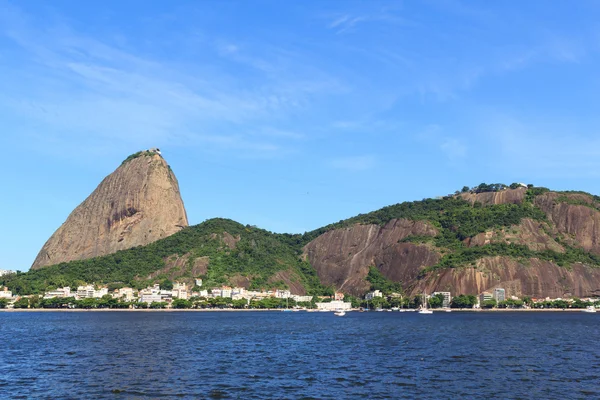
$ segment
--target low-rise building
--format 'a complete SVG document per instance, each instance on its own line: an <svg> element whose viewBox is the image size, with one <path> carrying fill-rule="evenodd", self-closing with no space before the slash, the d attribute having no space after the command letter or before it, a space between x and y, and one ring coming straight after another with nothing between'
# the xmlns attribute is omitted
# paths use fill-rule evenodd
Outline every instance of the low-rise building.
<svg viewBox="0 0 600 400"><path fill-rule="evenodd" d="M2 291L0 291L0 298L9 299L13 298L12 297L12 291L9 291L7 287L4 287Z"/></svg>
<svg viewBox="0 0 600 400"><path fill-rule="evenodd" d="M351 303L349 302L344 302L339 300L335 300L330 302L316 303L317 309L323 311L350 310L351 308Z"/></svg>
<svg viewBox="0 0 600 400"><path fill-rule="evenodd" d="M220 297L229 298L231 298L232 294L232 288L227 286L223 286L221 289Z"/></svg>
<svg viewBox="0 0 600 400"><path fill-rule="evenodd" d="M160 302L162 301L162 297L161 292L159 285L155 285L151 288L142 289L139 293L139 302L145 303Z"/></svg>
<svg viewBox="0 0 600 400"><path fill-rule="evenodd" d="M92 298L100 298L107 294L108 294L108 288L104 287L96 290L93 285L88 285L84 286L79 286L77 290L77 299Z"/></svg>
<svg viewBox="0 0 600 400"><path fill-rule="evenodd" d="M311 302L313 298L313 296L305 296L295 295L291 297L297 302Z"/></svg>
<svg viewBox="0 0 600 400"><path fill-rule="evenodd" d="M484 292L479 295L479 301L482 306L484 302L489 300L493 300L494 298L492 294L493 293L486 292Z"/></svg>
<svg viewBox="0 0 600 400"><path fill-rule="evenodd" d="M70 287L65 287L63 288L59 288L55 290L46 292L43 297L44 299L55 298L64 298L71 297L71 294Z"/></svg>
<svg viewBox="0 0 600 400"><path fill-rule="evenodd" d="M283 290L277 289L275 292L275 297L278 298L291 298L291 292L288 290Z"/></svg>
<svg viewBox="0 0 600 400"><path fill-rule="evenodd" d="M184 283L176 283L173 285L172 296L173 298L182 299L188 299L189 295L187 288L187 285Z"/></svg>
<svg viewBox="0 0 600 400"><path fill-rule="evenodd" d="M116 289L113 294L114 299L115 298L120 298L125 300L126 301L133 301L134 299L134 289L127 287L123 287L125 288Z"/></svg>

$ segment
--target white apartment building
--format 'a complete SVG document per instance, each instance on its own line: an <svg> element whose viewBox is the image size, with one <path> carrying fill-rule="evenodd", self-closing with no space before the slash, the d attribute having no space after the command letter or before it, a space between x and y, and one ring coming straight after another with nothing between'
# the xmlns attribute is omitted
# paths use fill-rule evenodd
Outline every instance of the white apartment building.
<svg viewBox="0 0 600 400"><path fill-rule="evenodd" d="M334 300L334 301L322 303L316 303L316 305L318 310L327 311L346 310L346 311L351 309L351 303L349 302L345 302L337 300Z"/></svg>
<svg viewBox="0 0 600 400"><path fill-rule="evenodd" d="M134 299L134 291L133 289L128 287L123 287L125 288L116 289L113 294L114 299L115 298L121 298L125 300L126 301L133 301Z"/></svg>
<svg viewBox="0 0 600 400"><path fill-rule="evenodd" d="M172 294L172 298L184 299L188 299L189 295L187 288L187 285L184 283L175 283L173 286Z"/></svg>
<svg viewBox="0 0 600 400"><path fill-rule="evenodd" d="M232 294L232 289L231 287L223 286L221 289L220 297L229 298L231 298Z"/></svg>
<svg viewBox="0 0 600 400"><path fill-rule="evenodd" d="M144 289L139 292L139 302L147 303L149 304L153 302L161 302L162 300L161 291L159 285L155 285L151 288L148 288Z"/></svg>
<svg viewBox="0 0 600 400"><path fill-rule="evenodd" d="M313 297L314 296L305 296L295 295L291 297L297 302L311 302Z"/></svg>
<svg viewBox="0 0 600 400"><path fill-rule="evenodd" d="M0 291L0 298L11 299L12 297L12 291L9 291L7 287L4 287L2 291Z"/></svg>
<svg viewBox="0 0 600 400"><path fill-rule="evenodd" d="M46 299L58 297L59 298L66 298L71 296L71 292L70 287L65 287L63 288L58 288L55 290L47 292L44 294L43 298Z"/></svg>
<svg viewBox="0 0 600 400"><path fill-rule="evenodd" d="M79 299L90 298L100 298L105 295L108 294L108 288L105 287L98 290L95 289L93 285L88 285L84 286L79 286L77 290L77 298Z"/></svg>
<svg viewBox="0 0 600 400"><path fill-rule="evenodd" d="M275 297L278 298L291 298L292 296L290 291L288 290L279 290L279 289L275 291Z"/></svg>

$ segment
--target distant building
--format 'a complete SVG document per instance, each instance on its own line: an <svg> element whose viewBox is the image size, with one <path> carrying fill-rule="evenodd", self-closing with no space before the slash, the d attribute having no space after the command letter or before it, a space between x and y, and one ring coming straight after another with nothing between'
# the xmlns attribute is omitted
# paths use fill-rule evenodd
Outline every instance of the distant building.
<svg viewBox="0 0 600 400"><path fill-rule="evenodd" d="M220 297L229 298L231 298L232 294L232 288L227 286L223 286L221 289Z"/></svg>
<svg viewBox="0 0 600 400"><path fill-rule="evenodd" d="M277 289L275 292L275 297L278 298L290 298L291 296L291 294L289 290L281 290Z"/></svg>
<svg viewBox="0 0 600 400"><path fill-rule="evenodd" d="M12 291L9 291L7 287L4 287L2 291L0 291L0 298L11 299L12 297Z"/></svg>
<svg viewBox="0 0 600 400"><path fill-rule="evenodd" d="M2 276L16 273L16 271L10 270L0 270L0 276Z"/></svg>
<svg viewBox="0 0 600 400"><path fill-rule="evenodd" d="M151 288L142 289L139 293L139 302L145 303L149 304L153 302L161 302L162 298L161 291L159 285L155 285Z"/></svg>
<svg viewBox="0 0 600 400"><path fill-rule="evenodd" d="M486 301L494 299L493 294L488 292L484 292L479 295L479 300L480 304L482 304Z"/></svg>
<svg viewBox="0 0 600 400"><path fill-rule="evenodd" d="M161 154L161 152L159 148L152 148L147 151L152 152L159 154L160 156Z"/></svg>
<svg viewBox="0 0 600 400"><path fill-rule="evenodd" d="M334 300L340 300L340 301L344 299L344 294L340 292L335 292L334 296Z"/></svg>
<svg viewBox="0 0 600 400"><path fill-rule="evenodd" d="M184 283L175 283L173 286L172 294L172 298L184 299L188 299L188 294L187 285Z"/></svg>
<svg viewBox="0 0 600 400"><path fill-rule="evenodd" d="M433 292L433 294L431 295L435 296L438 294L444 295L443 296L443 302L442 307L446 308L449 307L450 307L451 301L451 293L449 292Z"/></svg>
<svg viewBox="0 0 600 400"><path fill-rule="evenodd" d="M43 297L44 299L55 298L66 298L71 296L71 294L70 287L66 287L62 288L59 288L55 290L51 291L45 293Z"/></svg>
<svg viewBox="0 0 600 400"><path fill-rule="evenodd" d="M305 296L296 295L292 296L293 300L297 302L311 302L313 297L314 296Z"/></svg>
<svg viewBox="0 0 600 400"><path fill-rule="evenodd" d="M133 289L128 287L123 287L125 288L116 289L113 294L113 297L118 298L122 298L126 301L130 301L134 300L134 291Z"/></svg>
<svg viewBox="0 0 600 400"><path fill-rule="evenodd" d="M505 289L501 288L495 288L493 292L493 297L498 303L502 301L505 301L506 298Z"/></svg>
<svg viewBox="0 0 600 400"><path fill-rule="evenodd" d="M350 310L351 308L351 303L349 302L345 302L337 300L334 301L322 303L316 303L317 308L318 310L327 311L346 310Z"/></svg>
<svg viewBox="0 0 600 400"><path fill-rule="evenodd" d="M201 287L203 282L203 280L201 279L195 279L195 284L196 286Z"/></svg>
<svg viewBox="0 0 600 400"><path fill-rule="evenodd" d="M97 290L95 289L93 285L87 285L85 286L79 286L77 290L77 298L79 299L90 298L100 298L105 295L109 293L107 288L101 288Z"/></svg>
<svg viewBox="0 0 600 400"><path fill-rule="evenodd" d="M367 300L371 300L376 297L383 297L383 295L381 291L379 290L375 290L371 292L370 292L365 295L365 299Z"/></svg>

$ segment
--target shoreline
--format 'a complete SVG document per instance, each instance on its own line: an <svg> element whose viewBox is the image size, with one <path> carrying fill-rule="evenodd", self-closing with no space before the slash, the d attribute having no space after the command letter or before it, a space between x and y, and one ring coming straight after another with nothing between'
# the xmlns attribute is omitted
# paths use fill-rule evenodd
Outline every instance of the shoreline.
<svg viewBox="0 0 600 400"><path fill-rule="evenodd" d="M16 313L21 312L114 312L284 312L284 309L117 309L104 308L98 309L79 309L57 308L35 308L33 309L0 309L0 312ZM450 309L454 312L481 313L510 312L584 312L585 309L576 309L569 308L565 309ZM321 313L328 312L332 313L332 311L304 310L294 311L295 312L310 312ZM433 309L433 313L447 313L442 309L437 310ZM404 313L417 313L415 310L401 312ZM384 311L379 312L402 313L399 311ZM358 309L353 309L346 312L360 312ZM378 312L373 310L369 311L364 311L369 313Z"/></svg>

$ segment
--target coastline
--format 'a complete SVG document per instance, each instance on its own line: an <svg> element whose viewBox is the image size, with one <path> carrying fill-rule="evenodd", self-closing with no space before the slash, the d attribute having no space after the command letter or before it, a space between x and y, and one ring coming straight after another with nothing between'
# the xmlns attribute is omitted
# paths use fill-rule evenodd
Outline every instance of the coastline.
<svg viewBox="0 0 600 400"><path fill-rule="evenodd" d="M35 308L33 309L0 309L0 312L5 312L14 313L23 312L27 313L32 312L284 312L284 309L120 309L116 308L112 309L108 308L96 309L78 309L56 308ZM584 312L585 309L575 309L570 308L566 309L452 309L452 312L482 313L509 312ZM311 310L300 310L294 312L314 312L323 313L323 311ZM435 313L447 313L442 309L431 309ZM357 309L352 309L347 312L361 312ZM401 311L381 311L384 312L399 313ZM417 311L404 311L411 313ZM366 311L372 313L377 311Z"/></svg>

